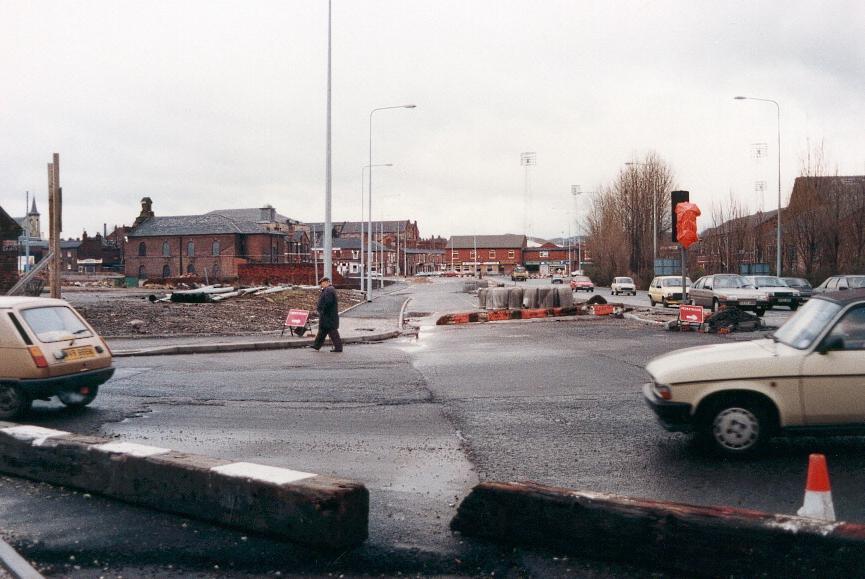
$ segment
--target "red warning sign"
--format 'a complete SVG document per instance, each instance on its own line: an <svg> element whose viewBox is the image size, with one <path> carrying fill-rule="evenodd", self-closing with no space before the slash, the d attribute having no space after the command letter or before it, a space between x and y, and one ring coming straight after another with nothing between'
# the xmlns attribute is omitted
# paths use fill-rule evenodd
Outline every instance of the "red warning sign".
<svg viewBox="0 0 865 579"><path fill-rule="evenodd" d="M697 324L702 324L704 321L704 311L701 306L685 305L680 305L679 312L679 320L683 322Z"/></svg>
<svg viewBox="0 0 865 579"><path fill-rule="evenodd" d="M306 326L309 316L309 311L298 309L290 309L284 324L287 327L302 327Z"/></svg>

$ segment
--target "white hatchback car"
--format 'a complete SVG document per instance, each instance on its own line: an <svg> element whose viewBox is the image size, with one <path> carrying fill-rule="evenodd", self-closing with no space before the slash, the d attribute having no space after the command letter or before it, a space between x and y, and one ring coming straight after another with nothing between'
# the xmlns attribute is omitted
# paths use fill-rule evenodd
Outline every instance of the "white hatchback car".
<svg viewBox="0 0 865 579"><path fill-rule="evenodd" d="M704 346L675 351L654 359L645 367L653 381L643 387L644 397L664 428L671 431L694 432L717 451L730 456L747 455L757 450L774 434L865 434L865 289L814 296L768 339Z"/></svg>
<svg viewBox="0 0 865 579"><path fill-rule="evenodd" d="M611 285L611 291L612 295L616 295L627 294L636 295L636 288L633 279L629 277L615 277Z"/></svg>

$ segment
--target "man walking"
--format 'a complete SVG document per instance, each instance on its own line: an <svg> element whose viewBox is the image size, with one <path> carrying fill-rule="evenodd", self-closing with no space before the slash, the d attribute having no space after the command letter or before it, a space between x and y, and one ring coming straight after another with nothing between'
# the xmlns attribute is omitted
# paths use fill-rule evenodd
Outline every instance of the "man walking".
<svg viewBox="0 0 865 579"><path fill-rule="evenodd" d="M342 352L342 341L338 331L339 325L339 318L337 296L335 289L332 287L330 278L324 276L319 282L322 289L317 305L317 311L319 316L318 325L318 332L312 347L315 350L319 350L322 346L326 336L330 336L333 346L330 352Z"/></svg>

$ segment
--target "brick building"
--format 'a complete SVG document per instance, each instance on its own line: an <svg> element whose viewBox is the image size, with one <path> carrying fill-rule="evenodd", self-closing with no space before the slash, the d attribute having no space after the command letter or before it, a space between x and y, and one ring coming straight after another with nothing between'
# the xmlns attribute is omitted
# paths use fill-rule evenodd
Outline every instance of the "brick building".
<svg viewBox="0 0 865 579"><path fill-rule="evenodd" d="M472 235L452 236L449 241L443 258L447 269L459 273L474 273L479 271L488 274L500 274L507 275L511 274L515 266L523 264L523 253L526 247L526 235L503 234L501 235Z"/></svg>
<svg viewBox="0 0 865 579"><path fill-rule="evenodd" d="M22 235L23 229L19 224L0 207L0 293L4 293L10 289L18 280L18 237Z"/></svg>
<svg viewBox="0 0 865 579"><path fill-rule="evenodd" d="M280 217L270 206L258 209L220 210L201 215L173 216L156 216L152 209L152 201L146 197L142 202L142 211L128 235L124 258L126 276L142 279L170 278L185 275L206 277L210 280L229 280L237 278L239 264L286 264L297 252L293 228L287 217L280 223Z"/></svg>
<svg viewBox="0 0 865 579"><path fill-rule="evenodd" d="M571 251L569 248L547 240L532 238L527 241L527 246L523 253L524 264L528 272L545 276L558 272L567 273L578 268L575 263L577 259L576 250Z"/></svg>

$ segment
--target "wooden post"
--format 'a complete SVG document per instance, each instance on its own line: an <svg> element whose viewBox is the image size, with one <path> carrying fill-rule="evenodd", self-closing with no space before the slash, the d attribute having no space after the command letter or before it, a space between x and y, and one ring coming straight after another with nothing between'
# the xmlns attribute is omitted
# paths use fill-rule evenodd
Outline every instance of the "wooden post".
<svg viewBox="0 0 865 579"><path fill-rule="evenodd" d="M60 235L62 227L62 203L61 190L59 186L59 154L53 153L53 162L48 164L49 212L50 247L53 256L49 271L50 289L50 297L55 298L61 298L61 269L62 257L60 245Z"/></svg>

